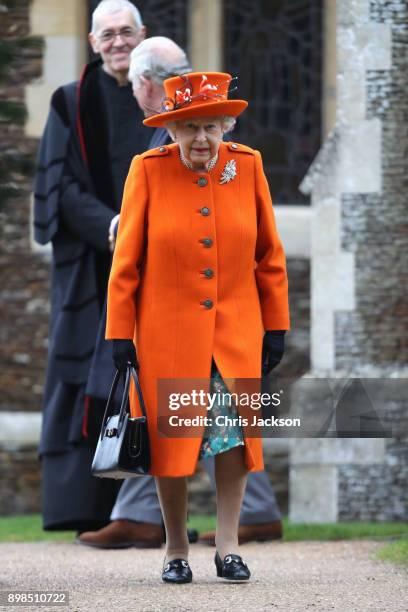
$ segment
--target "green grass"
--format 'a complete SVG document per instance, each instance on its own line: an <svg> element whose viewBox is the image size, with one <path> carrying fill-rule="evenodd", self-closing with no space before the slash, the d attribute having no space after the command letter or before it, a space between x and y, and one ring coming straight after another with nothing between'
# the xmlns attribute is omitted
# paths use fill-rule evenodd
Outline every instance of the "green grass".
<svg viewBox="0 0 408 612"><path fill-rule="evenodd" d="M383 561L387 561L392 563L408 565L408 537L405 537L389 544L377 552L377 558Z"/></svg>
<svg viewBox="0 0 408 612"><path fill-rule="evenodd" d="M5 517L0 517L0 542L29 542L55 540L72 540L75 536L75 532L66 531L46 532L42 530L42 520L40 515L28 515Z"/></svg>
<svg viewBox="0 0 408 612"><path fill-rule="evenodd" d="M398 537L402 535L408 535L408 525L403 523L342 522L331 524L292 524L284 519L284 541L318 540L323 541L344 540L360 538L372 539Z"/></svg>
<svg viewBox="0 0 408 612"><path fill-rule="evenodd" d="M212 531L215 530L216 522L215 516L207 516L203 515L201 516L190 516L188 522L188 527L190 528L197 529L200 533L208 531Z"/></svg>
<svg viewBox="0 0 408 612"><path fill-rule="evenodd" d="M284 541L294 541L317 540L323 541L352 539L359 538L382 539L397 538L403 536L408 537L408 525L401 523L370 523L358 522L327 524L293 524L284 518ZM76 533L72 531L62 532L43 532L40 515L26 515L24 516L0 517L0 542L28 542L57 540L62 541L72 541ZM197 529L202 532L211 530L215 528L215 516L190 516L188 526ZM396 553L403 555L407 541L402 540L401 553Z"/></svg>

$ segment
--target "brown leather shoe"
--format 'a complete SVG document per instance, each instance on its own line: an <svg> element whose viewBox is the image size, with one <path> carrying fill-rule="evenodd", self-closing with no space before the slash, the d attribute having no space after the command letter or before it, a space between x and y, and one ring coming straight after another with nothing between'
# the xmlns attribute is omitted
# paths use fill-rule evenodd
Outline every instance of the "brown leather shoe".
<svg viewBox="0 0 408 612"><path fill-rule="evenodd" d="M79 544L105 549L120 549L133 547L140 548L157 548L161 547L164 537L162 525L124 520L115 520L103 528L97 531L91 531L85 532L78 536L76 540Z"/></svg>
<svg viewBox="0 0 408 612"><path fill-rule="evenodd" d="M261 542L274 540L282 538L282 525L281 521L277 521L268 523L245 525L240 525L238 531L238 539L240 545L251 541ZM215 546L215 532L209 532L199 535L199 542L211 546Z"/></svg>

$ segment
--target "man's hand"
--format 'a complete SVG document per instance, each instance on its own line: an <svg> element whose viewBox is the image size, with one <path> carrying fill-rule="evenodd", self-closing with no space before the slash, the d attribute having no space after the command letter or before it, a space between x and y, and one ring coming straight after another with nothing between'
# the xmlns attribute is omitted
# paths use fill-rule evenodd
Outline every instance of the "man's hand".
<svg viewBox="0 0 408 612"><path fill-rule="evenodd" d="M120 216L118 213L112 220L110 224L109 231L109 247L111 252L113 252L115 247L116 240L119 221Z"/></svg>
<svg viewBox="0 0 408 612"><path fill-rule="evenodd" d="M280 362L283 356L284 350L284 340L285 330L275 330L271 331L266 331L263 339L262 356L262 373L267 376Z"/></svg>
<svg viewBox="0 0 408 612"><path fill-rule="evenodd" d="M138 370L139 366L137 359L135 347L132 340L126 339L114 339L113 342L113 357L114 363L117 369L121 371L126 371L129 363Z"/></svg>

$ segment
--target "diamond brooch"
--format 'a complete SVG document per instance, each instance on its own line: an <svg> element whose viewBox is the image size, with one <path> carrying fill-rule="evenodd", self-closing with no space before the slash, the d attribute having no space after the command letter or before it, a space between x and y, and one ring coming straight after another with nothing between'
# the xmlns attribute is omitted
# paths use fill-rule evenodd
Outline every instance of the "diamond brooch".
<svg viewBox="0 0 408 612"><path fill-rule="evenodd" d="M220 180L220 184L225 184L233 180L237 174L236 165L236 161L233 159L227 162L222 172Z"/></svg>

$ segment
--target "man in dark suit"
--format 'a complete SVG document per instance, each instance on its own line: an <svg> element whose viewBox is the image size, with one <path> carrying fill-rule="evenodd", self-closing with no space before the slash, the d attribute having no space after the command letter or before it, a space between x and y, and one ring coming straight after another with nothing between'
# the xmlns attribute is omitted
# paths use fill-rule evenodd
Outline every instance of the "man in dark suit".
<svg viewBox="0 0 408 612"><path fill-rule="evenodd" d="M109 229L120 208L124 183L132 156L147 149L151 135L150 130L142 125L143 115L132 94L132 88L128 80L130 53L144 39L145 31L138 9L127 0L102 0L94 11L89 39L93 49L101 57L86 66L79 81L58 88L52 96L50 111L40 146L35 186L34 226L36 239L40 244L52 243L52 275L50 335L39 454L42 462L42 478L43 522L45 530L72 529L79 531L99 528L108 522L120 483L93 478L90 470L105 402L85 390L87 383L105 297L111 262L109 243Z"/></svg>
<svg viewBox="0 0 408 612"><path fill-rule="evenodd" d="M162 517L153 476L124 480L111 515L111 523L100 530L81 534L78 540L81 544L102 548L151 547L160 546L163 540ZM153 37L143 41L139 46L132 51L130 64L129 75L135 98L146 116L160 112L164 96L164 89L162 84L165 79L191 70L183 50L170 39L163 37ZM247 487L241 512L239 533L240 543L255 540L268 540L281 537L281 517L271 485L265 472L249 473ZM90 377L92 387L88 386L88 391L94 395L106 395L107 389L103 387L105 381L111 381L113 377L111 347L111 343L104 340L104 325L102 321ZM148 148L160 147L171 142L167 130L158 127L153 133ZM206 460L204 464L214 484L214 460ZM214 544L214 533L201 534L200 541L210 544ZM111 232L111 242L114 246L114 237L117 218Z"/></svg>

